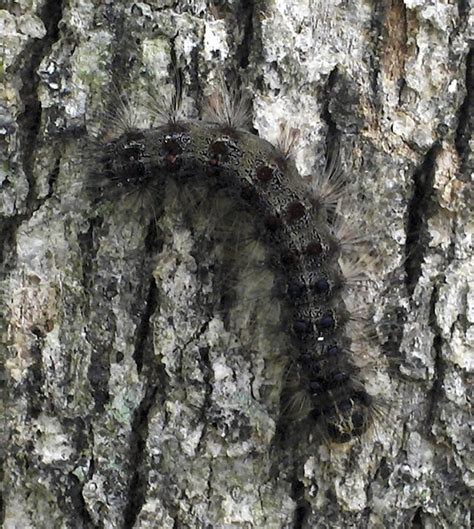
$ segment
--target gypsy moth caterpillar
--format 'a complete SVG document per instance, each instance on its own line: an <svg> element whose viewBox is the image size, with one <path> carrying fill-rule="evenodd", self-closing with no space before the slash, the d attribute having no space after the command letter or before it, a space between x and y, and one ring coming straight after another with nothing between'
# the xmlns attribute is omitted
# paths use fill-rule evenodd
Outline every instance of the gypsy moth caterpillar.
<svg viewBox="0 0 474 529"><path fill-rule="evenodd" d="M277 295L285 298L290 308L283 324L295 351L285 382L282 397L282 413L286 422L309 417L332 443L344 443L363 434L372 422L373 399L366 390L350 353L351 337L347 331L349 322L362 320L358 311L347 311L343 286L356 284L364 278L356 259L339 265L340 254L350 252L354 245L367 242L365 238L354 235L337 211L345 186L337 161L331 162L325 175L318 179L313 198L299 175L291 157L298 135L295 129L283 127L281 140L276 147L242 128L248 119L248 99L233 89L222 88L211 99L207 112L215 122L185 120L181 115L180 104L182 97L181 82L176 80L175 96L170 99L154 96L155 111L159 124L147 129L130 129L128 120L121 134L105 142L96 162L98 169L93 176L112 189L112 196L141 196L144 190L148 201L160 203L160 191L170 177L184 187L197 180L205 186L227 189L232 198L253 212L255 223L267 244L273 249L275 268L283 279L283 287L277 286ZM252 303L257 292L241 298L244 302ZM114 126L124 121L118 118L112 122ZM351 270L346 280L342 272ZM232 292L232 285L226 285L225 290Z"/></svg>

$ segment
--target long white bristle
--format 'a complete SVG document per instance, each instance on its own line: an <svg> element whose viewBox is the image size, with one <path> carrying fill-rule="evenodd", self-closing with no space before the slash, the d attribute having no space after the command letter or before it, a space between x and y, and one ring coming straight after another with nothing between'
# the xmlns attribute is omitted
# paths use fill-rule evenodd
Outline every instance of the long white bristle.
<svg viewBox="0 0 474 529"><path fill-rule="evenodd" d="M206 102L204 109L204 116L211 121L234 128L245 128L250 121L250 100L248 95L234 86L229 87L222 76L219 76L216 89Z"/></svg>
<svg viewBox="0 0 474 529"><path fill-rule="evenodd" d="M154 87L149 91L149 99L148 106L156 125L163 125L171 123L177 123L183 119L183 110L182 106L183 96L183 78L182 71L178 68L174 68L173 73L173 82L171 90L158 89Z"/></svg>

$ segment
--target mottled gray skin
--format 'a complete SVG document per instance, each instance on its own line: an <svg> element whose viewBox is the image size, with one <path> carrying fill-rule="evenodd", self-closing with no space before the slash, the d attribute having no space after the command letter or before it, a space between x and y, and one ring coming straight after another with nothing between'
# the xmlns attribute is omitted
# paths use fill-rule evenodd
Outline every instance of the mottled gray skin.
<svg viewBox="0 0 474 529"><path fill-rule="evenodd" d="M345 325L349 317L341 293L344 280L337 262L340 252L337 240L333 237L322 205L311 202L293 161L270 143L250 133L229 127L194 121L175 123L154 129L129 131L104 146L98 165L104 184L116 193L138 192L152 186L157 200L166 180L171 176L186 184L186 179L197 178L232 189L237 200L249 203L254 209L255 221L266 234L277 254L276 262L286 279L285 293L292 307L291 319L285 325L293 340L299 353L296 365L289 367L287 384L282 396L283 420L303 419L311 415L324 435L336 443L347 442L366 431L371 421L371 398L354 375L357 370L348 353L351 338L345 334Z"/></svg>

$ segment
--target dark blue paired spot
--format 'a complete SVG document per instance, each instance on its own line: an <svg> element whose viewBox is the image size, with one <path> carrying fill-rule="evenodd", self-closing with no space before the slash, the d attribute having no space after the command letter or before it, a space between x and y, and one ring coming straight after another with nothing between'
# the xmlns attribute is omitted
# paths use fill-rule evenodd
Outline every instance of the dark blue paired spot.
<svg viewBox="0 0 474 529"><path fill-rule="evenodd" d="M318 381L311 381L309 384L309 388L313 396L317 396L323 393L324 392L324 388L323 384Z"/></svg>
<svg viewBox="0 0 474 529"><path fill-rule="evenodd" d="M353 405L353 401L352 403L351 399L345 399L340 401L339 401L337 406L340 411L344 413L345 413L352 409Z"/></svg>
<svg viewBox="0 0 474 529"><path fill-rule="evenodd" d="M330 285L327 279L323 278L320 278L313 283L312 287L312 291L315 293L319 295L323 295L327 294L330 290Z"/></svg>
<svg viewBox="0 0 474 529"><path fill-rule="evenodd" d="M318 329L323 330L328 330L334 328L335 324L335 320L332 314L330 313L325 313L318 319L317 323Z"/></svg>
<svg viewBox="0 0 474 529"><path fill-rule="evenodd" d="M348 374L342 371L331 374L330 385L332 387L337 387L342 385L347 382L350 378Z"/></svg>
<svg viewBox="0 0 474 529"><path fill-rule="evenodd" d="M287 294L292 298L299 298L303 296L304 295L306 291L306 287L304 284L291 282L293 283L288 283L287 290Z"/></svg>
<svg viewBox="0 0 474 529"><path fill-rule="evenodd" d="M358 430L362 430L363 429L365 425L365 421L364 417L362 413L357 411L352 414L352 423L354 428ZM361 431L356 433L360 434L359 435L363 432Z"/></svg>
<svg viewBox="0 0 474 529"><path fill-rule="evenodd" d="M372 398L369 394L362 390L361 390L354 393L354 398L355 398L363 404L368 407L372 404Z"/></svg>
<svg viewBox="0 0 474 529"><path fill-rule="evenodd" d="M318 362L316 358L310 353L302 353L300 356L299 361L305 373L311 379L315 377L319 374L321 370Z"/></svg>
<svg viewBox="0 0 474 529"><path fill-rule="evenodd" d="M333 404L326 404L326 405L322 407L322 414L327 415L325 416L330 416L334 414L336 410Z"/></svg>
<svg viewBox="0 0 474 529"><path fill-rule="evenodd" d="M308 321L299 319L301 320L295 320L293 324L293 330L296 335L301 336L305 335L311 332L312 328L312 324Z"/></svg>

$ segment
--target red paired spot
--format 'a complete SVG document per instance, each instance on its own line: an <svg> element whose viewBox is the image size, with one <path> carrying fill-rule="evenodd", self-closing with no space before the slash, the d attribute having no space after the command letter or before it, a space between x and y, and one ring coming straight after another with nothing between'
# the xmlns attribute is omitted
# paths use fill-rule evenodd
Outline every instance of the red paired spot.
<svg viewBox="0 0 474 529"><path fill-rule="evenodd" d="M220 172L220 168L219 168L217 163L213 164L212 164L208 167L207 168L206 172L207 176L214 177L219 176Z"/></svg>
<svg viewBox="0 0 474 529"><path fill-rule="evenodd" d="M210 155L209 164L214 167L219 165L221 161L222 156L228 153L228 146L226 142L222 141L216 141L210 145L209 149Z"/></svg>
<svg viewBox="0 0 474 529"><path fill-rule="evenodd" d="M298 220L304 216L305 212L305 208L303 204L301 202L295 201L289 205L287 209L286 214L287 219L290 223Z"/></svg>
<svg viewBox="0 0 474 529"><path fill-rule="evenodd" d="M285 251L287 252L282 253L280 258L281 260L282 265L288 267L292 266L296 264L298 260L298 256L295 252L289 251Z"/></svg>
<svg viewBox="0 0 474 529"><path fill-rule="evenodd" d="M243 199L247 201L251 201L255 198L256 192L255 194L255 190L252 186L243 184L241 190L240 194Z"/></svg>
<svg viewBox="0 0 474 529"><path fill-rule="evenodd" d="M256 172L256 176L259 181L263 183L267 183L271 181L274 175L274 169L268 166L262 166L258 168Z"/></svg>
<svg viewBox="0 0 474 529"><path fill-rule="evenodd" d="M282 221L279 217L273 216L269 216L265 218L264 222L265 226L268 230L273 232L275 231L282 226L283 222Z"/></svg>
<svg viewBox="0 0 474 529"><path fill-rule="evenodd" d="M227 143L223 141L216 141L210 145L210 152L215 156L226 154L228 151Z"/></svg>
<svg viewBox="0 0 474 529"><path fill-rule="evenodd" d="M318 241L313 241L307 245L306 250L305 249L306 254L313 256L320 256L322 253L323 249L321 243Z"/></svg>
<svg viewBox="0 0 474 529"><path fill-rule="evenodd" d="M167 139L163 142L163 146L166 153L164 157L169 164L174 165L176 162L178 155L182 153L182 148L176 140L171 139Z"/></svg>

